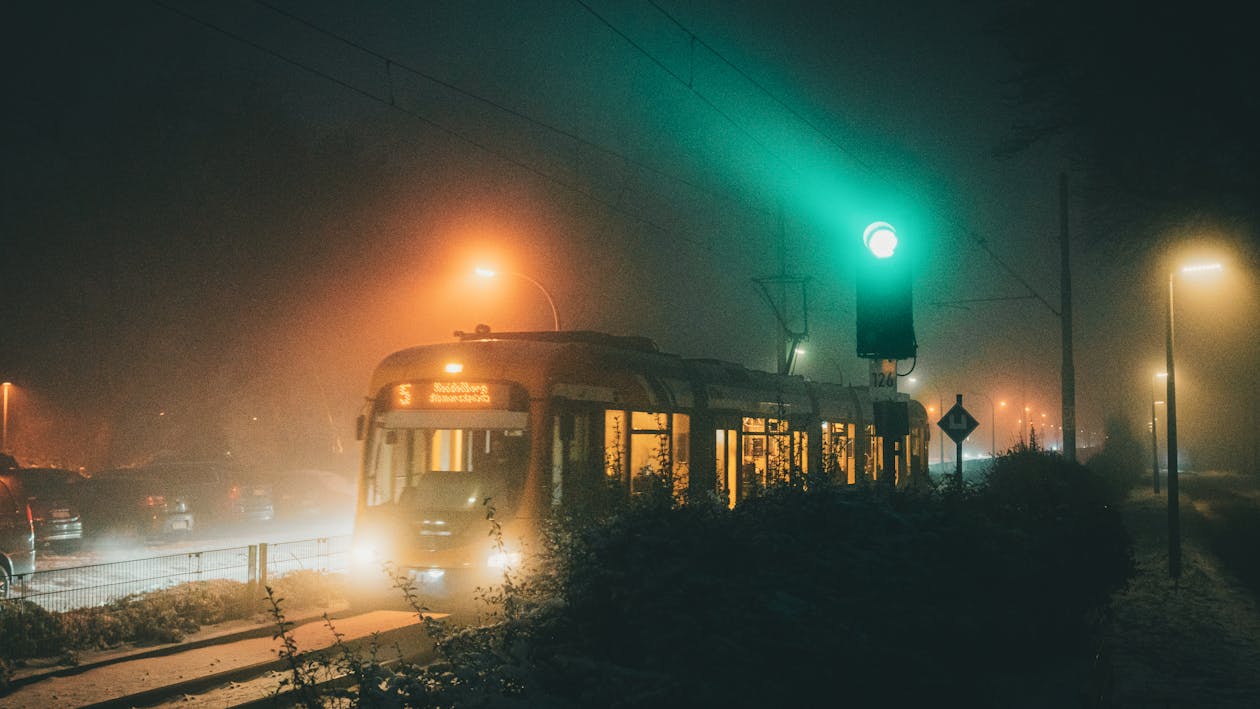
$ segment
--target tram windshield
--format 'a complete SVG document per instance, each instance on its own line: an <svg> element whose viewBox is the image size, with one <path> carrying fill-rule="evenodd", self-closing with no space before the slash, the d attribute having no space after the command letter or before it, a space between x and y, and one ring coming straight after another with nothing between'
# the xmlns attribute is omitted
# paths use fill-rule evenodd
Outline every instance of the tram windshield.
<svg viewBox="0 0 1260 709"><path fill-rule="evenodd" d="M526 472L528 453L528 437L524 428L420 428L387 426L376 429L369 445L365 469L367 506L392 505L419 509L455 511L479 507L490 497L501 507L520 496Z"/></svg>

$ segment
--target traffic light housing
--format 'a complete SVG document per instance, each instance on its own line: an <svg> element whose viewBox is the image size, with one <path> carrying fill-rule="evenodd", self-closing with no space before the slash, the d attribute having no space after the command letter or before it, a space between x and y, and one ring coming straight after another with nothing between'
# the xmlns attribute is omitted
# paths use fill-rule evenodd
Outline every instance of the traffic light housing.
<svg viewBox="0 0 1260 709"><path fill-rule="evenodd" d="M876 222L867 227L863 237L865 247L858 260L856 272L856 350L859 357L873 359L913 359L918 351L913 326L911 273L904 249L899 249L895 228L886 222Z"/></svg>

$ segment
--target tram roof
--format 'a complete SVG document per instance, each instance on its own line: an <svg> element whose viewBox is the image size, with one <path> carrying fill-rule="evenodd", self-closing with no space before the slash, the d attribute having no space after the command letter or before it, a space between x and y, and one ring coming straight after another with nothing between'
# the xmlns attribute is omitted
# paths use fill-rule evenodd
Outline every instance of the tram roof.
<svg viewBox="0 0 1260 709"><path fill-rule="evenodd" d="M473 360L482 376L521 381L535 391L549 391L559 381L570 380L580 370L603 377L634 376L639 383L628 388L643 392L646 402L690 406L692 399L691 386L704 386L711 405L735 405L740 402L765 399L772 392L774 403L791 411L811 410L809 389L819 396L820 414L838 413L870 401L866 388L810 381L799 375L780 375L748 368L738 363L714 359L684 357L662 352L651 338L589 331L546 331L494 332L480 325L475 332L455 332L456 341L411 347L389 355L378 366L372 377L373 394L387 384L412 378L429 378L437 374L438 363L450 359ZM578 385L604 382L574 381Z"/></svg>

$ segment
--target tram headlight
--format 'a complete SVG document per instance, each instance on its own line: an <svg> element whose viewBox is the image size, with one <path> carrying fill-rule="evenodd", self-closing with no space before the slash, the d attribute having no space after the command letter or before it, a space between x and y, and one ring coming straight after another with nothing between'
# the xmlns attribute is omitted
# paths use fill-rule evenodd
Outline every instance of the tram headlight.
<svg viewBox="0 0 1260 709"><path fill-rule="evenodd" d="M365 566L378 563L381 557L380 549L370 541L360 541L355 543L351 551L352 557L355 563L361 566Z"/></svg>

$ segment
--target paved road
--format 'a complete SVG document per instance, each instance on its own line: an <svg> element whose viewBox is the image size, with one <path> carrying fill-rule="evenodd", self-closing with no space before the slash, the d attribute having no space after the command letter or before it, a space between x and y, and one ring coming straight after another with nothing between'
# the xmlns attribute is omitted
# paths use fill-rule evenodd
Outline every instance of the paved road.
<svg viewBox="0 0 1260 709"><path fill-rule="evenodd" d="M239 624L231 628L209 628L176 647L143 649L84 657L80 666L51 672L45 678L29 677L33 672L24 672L18 681L34 679L0 699L4 707L114 707L178 705L183 706L234 706L270 697L286 675L286 664L278 654L282 642L272 636L272 627ZM398 657L422 656L431 646L414 612L396 610L378 610L334 616L331 629L323 619L308 619L290 631L301 653L327 649L335 644L333 629L350 648L380 633L378 657L382 662Z"/></svg>

